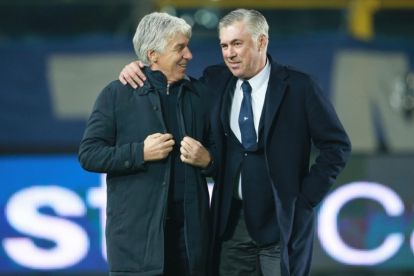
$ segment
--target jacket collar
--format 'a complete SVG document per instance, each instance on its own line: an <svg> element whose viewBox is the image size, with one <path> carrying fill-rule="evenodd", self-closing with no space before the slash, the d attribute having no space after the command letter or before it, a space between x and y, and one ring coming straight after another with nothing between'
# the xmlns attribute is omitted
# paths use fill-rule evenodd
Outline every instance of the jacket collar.
<svg viewBox="0 0 414 276"><path fill-rule="evenodd" d="M148 67L146 65L143 69L144 74L146 75L147 79L144 83L143 87L135 89L140 95L145 95L151 92L158 91L166 91L167 87L167 80L165 75L160 71L156 70L152 70ZM178 85L180 90L185 87L189 88L188 90L198 94L197 91L192 83L193 79L185 75L183 79L177 82L172 84L174 86Z"/></svg>
<svg viewBox="0 0 414 276"><path fill-rule="evenodd" d="M185 91L189 91L199 96L199 92L194 83L196 80L192 78L185 75L184 79L181 82L181 88L188 88L186 89L182 89Z"/></svg>
<svg viewBox="0 0 414 276"><path fill-rule="evenodd" d="M288 74L285 67L278 63L274 61L273 60L270 54L267 54L267 56L268 60L271 65L271 76L274 77L275 77L281 81L281 80L285 80L288 76Z"/></svg>

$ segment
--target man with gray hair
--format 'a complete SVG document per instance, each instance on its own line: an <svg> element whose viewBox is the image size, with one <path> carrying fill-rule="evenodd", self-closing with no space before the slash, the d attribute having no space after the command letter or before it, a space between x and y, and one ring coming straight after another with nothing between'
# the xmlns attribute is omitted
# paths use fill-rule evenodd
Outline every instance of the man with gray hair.
<svg viewBox="0 0 414 276"><path fill-rule="evenodd" d="M79 159L83 169L107 174L107 213L106 232L107 252L110 276L136 275L206 275L208 239L208 217L209 199L205 174L212 170L212 156L207 148L211 148L208 113L205 96L205 87L195 80L191 80L185 75L187 64L193 58L188 46L191 35L191 27L183 20L164 13L151 13L141 19L132 42L139 59L145 61L144 71L147 77L144 86L137 89L123 85L118 81L111 82L98 96L89 119L79 150Z"/></svg>
<svg viewBox="0 0 414 276"><path fill-rule="evenodd" d="M211 66L205 69L202 80L209 88L215 101L211 113L211 122L216 149L215 164L218 171L215 181L212 202L214 253L213 258L217 271L212 275L264 275L268 276L285 275L301 276L310 274L314 228L314 208L324 197L345 165L351 149L349 139L332 106L309 75L273 61L267 53L268 41L268 25L263 15L255 10L237 9L229 13L220 20L219 27L220 46L225 64ZM121 72L120 81L134 85L140 82L139 64L133 62ZM315 162L309 167L312 142L319 153Z"/></svg>

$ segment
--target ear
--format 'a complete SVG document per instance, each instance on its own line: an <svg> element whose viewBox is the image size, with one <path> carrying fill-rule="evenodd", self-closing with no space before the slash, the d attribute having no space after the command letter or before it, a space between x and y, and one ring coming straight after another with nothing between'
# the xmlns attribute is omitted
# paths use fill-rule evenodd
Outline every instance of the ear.
<svg viewBox="0 0 414 276"><path fill-rule="evenodd" d="M264 34L260 34L262 35L259 35L258 40L258 47L259 51L263 50L267 48L268 40L268 39Z"/></svg>
<svg viewBox="0 0 414 276"><path fill-rule="evenodd" d="M148 50L147 56L151 64L157 63L158 62L158 58L159 56L157 52L153 50L149 51Z"/></svg>

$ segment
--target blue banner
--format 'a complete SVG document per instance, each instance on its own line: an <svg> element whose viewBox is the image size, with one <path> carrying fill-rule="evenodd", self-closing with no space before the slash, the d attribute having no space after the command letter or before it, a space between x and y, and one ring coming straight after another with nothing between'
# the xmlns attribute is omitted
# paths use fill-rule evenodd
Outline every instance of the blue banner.
<svg viewBox="0 0 414 276"><path fill-rule="evenodd" d="M0 171L2 191L0 195L0 208L4 211L0 213L0 273L7 273L12 274L17 272L42 271L102 272L106 271L106 261L103 231L105 216L106 197L105 180L101 175L87 172L81 169L75 156L46 156L0 157Z"/></svg>
<svg viewBox="0 0 414 276"><path fill-rule="evenodd" d="M80 166L75 155L35 155L33 156L0 156L0 184L2 188L0 195L0 275L14 275L18 273L48 272L56 274L62 272L83 275L90 273L107 273L104 232L106 200L106 184L104 175L86 172ZM340 271L354 271L359 268L365 271L414 271L414 214L412 208L414 201L414 192L410 184L414 178L414 156L354 156L335 186L316 211L317 219L317 230L314 247L313 272Z"/></svg>

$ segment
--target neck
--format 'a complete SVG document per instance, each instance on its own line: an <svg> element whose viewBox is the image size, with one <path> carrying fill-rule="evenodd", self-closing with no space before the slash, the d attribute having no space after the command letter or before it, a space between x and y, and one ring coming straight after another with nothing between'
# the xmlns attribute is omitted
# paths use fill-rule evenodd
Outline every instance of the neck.
<svg viewBox="0 0 414 276"><path fill-rule="evenodd" d="M258 66L257 67L257 71L256 69L253 75L248 77L249 78L245 78L245 80L250 80L248 79L252 78L261 72L266 65L267 63L267 58L266 55L263 59L262 57L261 59Z"/></svg>

